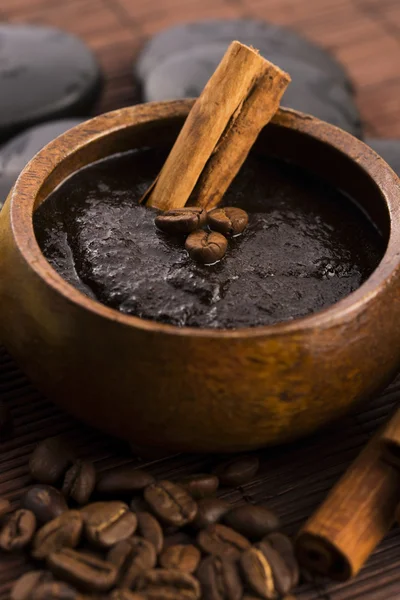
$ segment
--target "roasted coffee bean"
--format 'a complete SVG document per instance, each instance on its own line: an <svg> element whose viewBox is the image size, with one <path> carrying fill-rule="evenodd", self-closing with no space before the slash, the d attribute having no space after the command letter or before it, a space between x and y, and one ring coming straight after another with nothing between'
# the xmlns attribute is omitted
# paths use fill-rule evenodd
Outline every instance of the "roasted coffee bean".
<svg viewBox="0 0 400 600"><path fill-rule="evenodd" d="M226 501L218 498L205 498L198 501L198 511L196 516L191 525L198 529L204 529L220 521L225 514L232 509L232 505Z"/></svg>
<svg viewBox="0 0 400 600"><path fill-rule="evenodd" d="M38 444L32 454L29 463L30 471L32 476L36 481L47 484L54 484L59 481L73 460L73 455L71 450L61 438L57 437L53 437L45 440Z"/></svg>
<svg viewBox="0 0 400 600"><path fill-rule="evenodd" d="M46 583L52 581L53 577L50 572L42 570L34 570L36 571L31 571L24 574L14 583L10 593L10 600L31 600L35 589L43 583Z"/></svg>
<svg viewBox="0 0 400 600"><path fill-rule="evenodd" d="M163 532L160 524L157 520L153 515L146 511L141 511L136 513L138 524L137 531L139 535L148 541L153 545L158 555L163 549L164 537Z"/></svg>
<svg viewBox="0 0 400 600"><path fill-rule="evenodd" d="M267 542L259 542L256 546L263 554L265 558L268 562L272 571L275 587L280 595L286 595L292 588L292 572L291 570L277 550L276 550Z"/></svg>
<svg viewBox="0 0 400 600"><path fill-rule="evenodd" d="M293 588L297 586L299 582L300 572L299 566L295 554L293 545L289 537L280 532L273 532L265 537L263 541L267 542L273 549L277 551L291 572L292 573L291 586Z"/></svg>
<svg viewBox="0 0 400 600"><path fill-rule="evenodd" d="M188 236L185 243L185 248L193 260L203 264L212 264L222 259L226 252L228 245L227 239L221 234L217 232L210 232L199 230L200 231L195 231Z"/></svg>
<svg viewBox="0 0 400 600"><path fill-rule="evenodd" d="M0 519L9 512L11 506L10 502L6 499L4 498L0 498Z"/></svg>
<svg viewBox="0 0 400 600"><path fill-rule="evenodd" d="M6 436L12 432L13 428L13 420L11 412L8 406L5 402L0 399L0 442L4 436Z"/></svg>
<svg viewBox="0 0 400 600"><path fill-rule="evenodd" d="M244 552L241 557L240 562L243 574L246 581L250 588L258 595L262 598L270 600L275 599L277 596L276 590L274 582L274 578L271 566L261 550L255 547L251 547Z"/></svg>
<svg viewBox="0 0 400 600"><path fill-rule="evenodd" d="M178 598L180 593L185 592L190 593L193 599L193 600L197 600L201 597L200 583L191 575L178 570L162 569L154 569L143 572L139 577L136 584L136 590L145 592L146 597L148 593L156 592L159 589L170 589L175 592L176 596Z"/></svg>
<svg viewBox="0 0 400 600"><path fill-rule="evenodd" d="M252 505L248 504L233 509L223 516L223 522L243 535L251 540L256 541L261 540L267 534L278 529L280 525L279 518L271 511L263 505Z"/></svg>
<svg viewBox="0 0 400 600"><path fill-rule="evenodd" d="M155 224L157 228L166 233L175 234L188 234L202 227L206 223L207 213L205 209L194 207L186 207L182 208L172 209L158 215L155 219Z"/></svg>
<svg viewBox="0 0 400 600"><path fill-rule="evenodd" d="M63 582L51 582L47 583L43 583L36 587L31 597L31 600L79 600L83 597L78 593L76 589L67 584Z"/></svg>
<svg viewBox="0 0 400 600"><path fill-rule="evenodd" d="M108 548L129 537L135 532L137 525L137 519L135 514L131 512L125 503L117 501L111 501L109 502L98 502L90 504L81 509L84 520L85 534L88 541L102 548Z"/></svg>
<svg viewBox="0 0 400 600"><path fill-rule="evenodd" d="M36 484L28 489L21 499L21 506L32 511L35 515L38 521L43 523L52 520L68 510L68 506L64 497L58 490L51 486L40 484Z"/></svg>
<svg viewBox="0 0 400 600"><path fill-rule="evenodd" d="M229 237L232 237L242 233L245 229L247 227L249 218L247 213L242 209L235 207L226 207L222 208L216 208L210 211L207 216L207 223L210 229L221 233Z"/></svg>
<svg viewBox="0 0 400 600"><path fill-rule="evenodd" d="M89 461L76 460L72 466L66 472L62 488L62 493L68 498L70 498L80 505L85 504L89 501L96 484L96 472L93 463Z"/></svg>
<svg viewBox="0 0 400 600"><path fill-rule="evenodd" d="M86 591L97 592L106 592L114 585L117 579L118 571L116 566L111 563L102 560L83 552L68 548L65 548L60 551L52 554L47 558L47 565L54 575Z"/></svg>
<svg viewBox="0 0 400 600"><path fill-rule="evenodd" d="M219 477L221 485L232 486L237 486L248 482L255 476L259 468L259 459L254 455L247 456L242 456L235 459L232 459L221 464L213 472Z"/></svg>
<svg viewBox="0 0 400 600"><path fill-rule="evenodd" d="M139 537L132 537L117 544L110 550L107 556L107 560L116 566L119 574L118 579L118 583L120 587L126 587L131 588L134 584L141 573L145 570L151 569L155 566L157 558L154 546L148 541Z"/></svg>
<svg viewBox="0 0 400 600"><path fill-rule="evenodd" d="M166 569L177 569L191 574L195 572L199 564L201 556L200 552L194 545L188 544L190 545L177 545L171 546L162 552L160 559L160 566Z"/></svg>
<svg viewBox="0 0 400 600"><path fill-rule="evenodd" d="M243 592L243 588L237 566L233 561L226 558L216 556L212 556L203 560L198 570L197 575L201 585L203 600L241 600Z"/></svg>
<svg viewBox="0 0 400 600"><path fill-rule="evenodd" d="M77 546L80 540L83 524L83 519L81 513L75 509L64 513L55 519L47 523L37 532L33 541L32 550L32 556L37 559L43 559L52 553L60 550L65 547L73 548Z"/></svg>
<svg viewBox="0 0 400 600"><path fill-rule="evenodd" d="M218 477L214 475L208 474L199 474L185 477L178 482L184 489L186 489L194 499L200 499L208 496L212 496L216 491L218 489L219 483Z"/></svg>
<svg viewBox="0 0 400 600"><path fill-rule="evenodd" d="M164 480L155 483L147 487L144 492L144 497L151 509L164 523L180 527L190 523L195 518L197 511L197 504L184 488L174 483Z"/></svg>
<svg viewBox="0 0 400 600"><path fill-rule="evenodd" d="M133 592L128 589L124 588L118 588L120 589L116 589L109 595L109 600L147 600L147 598L143 595L139 593Z"/></svg>
<svg viewBox="0 0 400 600"><path fill-rule="evenodd" d="M139 469L133 464L123 465L123 466L111 469L99 475L96 490L99 493L107 495L117 495L130 494L143 489L154 482L155 480L153 476L145 470Z"/></svg>
<svg viewBox="0 0 400 600"><path fill-rule="evenodd" d="M20 509L11 514L10 516L3 526L0 532L0 548L5 551L9 552L19 550L28 545L34 535L36 527L36 520L35 516L31 511L24 509Z"/></svg>
<svg viewBox="0 0 400 600"><path fill-rule="evenodd" d="M199 546L205 553L218 556L221 556L235 560L239 559L242 552L250 547L250 542L240 534L232 529L223 525L217 524L211 526L204 530L200 531L197 538L197 542Z"/></svg>

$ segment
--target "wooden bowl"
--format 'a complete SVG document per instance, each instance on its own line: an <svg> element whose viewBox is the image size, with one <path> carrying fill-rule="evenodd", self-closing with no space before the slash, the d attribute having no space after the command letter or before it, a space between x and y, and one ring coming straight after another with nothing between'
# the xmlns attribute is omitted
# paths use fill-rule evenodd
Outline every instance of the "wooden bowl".
<svg viewBox="0 0 400 600"><path fill-rule="evenodd" d="M354 402L365 398L387 384L400 365L400 251L399 180L384 161L368 147L345 132L309 116L282 109L257 140L258 150L287 158L312 171L355 198L377 224L388 242L384 257L375 272L358 290L329 308L308 317L277 325L232 331L180 328L127 316L91 300L67 283L50 267L36 243L32 222L33 211L62 180L79 168L105 156L134 147L172 144L192 104L192 100L134 106L100 116L74 128L48 145L23 170L0 215L0 338L31 379L54 401L83 420L134 443L166 450L205 451L239 451L292 440L309 433L346 412Z"/></svg>

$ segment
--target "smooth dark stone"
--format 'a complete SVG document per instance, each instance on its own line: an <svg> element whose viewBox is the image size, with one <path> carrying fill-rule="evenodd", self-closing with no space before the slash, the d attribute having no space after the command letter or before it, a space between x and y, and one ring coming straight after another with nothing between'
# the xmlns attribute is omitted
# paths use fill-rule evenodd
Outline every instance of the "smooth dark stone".
<svg viewBox="0 0 400 600"><path fill-rule="evenodd" d="M297 58L306 63L318 67L323 71L347 82L347 76L343 67L328 52L287 28L259 20L247 19L235 20L206 20L178 25L161 32L149 40L142 50L134 66L136 76L140 79L145 79L158 65L176 54L186 53L199 46L222 43L226 50L231 41L236 40L263 50L266 56L270 54Z"/></svg>
<svg viewBox="0 0 400 600"><path fill-rule="evenodd" d="M0 147L0 207L1 207L20 173L29 161L47 144L66 131L83 121L80 119L64 119L59 121L54 121L33 127L21 133Z"/></svg>
<svg viewBox="0 0 400 600"><path fill-rule="evenodd" d="M361 121L359 113L354 101L349 82L334 72L304 61L298 56L281 55L276 51L267 51L260 43L259 47L261 54L290 74L292 80L282 99L282 105L294 109L310 114L341 128L358 137L362 135ZM227 44L221 42L198 47L171 56L152 69L143 81L143 93L145 101L160 101L199 96L205 85L217 67L227 48Z"/></svg>
<svg viewBox="0 0 400 600"><path fill-rule="evenodd" d="M81 40L73 35L54 28L30 25L18 25L2 24L0 30L0 142L5 140L30 126L53 119L87 115L91 110L99 95L102 77L99 65L94 55Z"/></svg>
<svg viewBox="0 0 400 600"><path fill-rule="evenodd" d="M366 143L372 147L391 167L400 177L400 140L392 139L377 139L367 138Z"/></svg>

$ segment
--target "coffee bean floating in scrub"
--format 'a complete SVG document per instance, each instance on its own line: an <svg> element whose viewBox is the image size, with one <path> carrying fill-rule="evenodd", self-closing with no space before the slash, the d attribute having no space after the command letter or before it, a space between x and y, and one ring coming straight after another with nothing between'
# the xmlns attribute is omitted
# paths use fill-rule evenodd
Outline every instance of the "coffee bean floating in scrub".
<svg viewBox="0 0 400 600"><path fill-rule="evenodd" d="M166 233L173 234L188 234L202 227L206 223L207 213L205 209L193 207L182 207L184 208L172 209L158 215L155 219L155 223L158 229Z"/></svg>
<svg viewBox="0 0 400 600"><path fill-rule="evenodd" d="M214 231L216 231L228 237L232 237L243 233L248 224L249 218L247 213L242 209L235 207L226 207L224 208L217 208L210 211L207 216L207 225Z"/></svg>
<svg viewBox="0 0 400 600"><path fill-rule="evenodd" d="M186 240L185 244L185 248L188 252L191 258L196 261L203 264L212 264L221 260L225 255L228 245L227 239L222 234L215 232L208 233L208 232L200 230L190 234Z"/></svg>
<svg viewBox="0 0 400 600"><path fill-rule="evenodd" d="M0 530L0 546L5 550L27 549L37 569L21 576L11 589L11 600L100 600L178 600L253 600L257 598L279 600L298 584L299 570L291 540L279 531L272 531L280 526L279 518L264 505L246 505L235 507L225 500L214 496L220 479L214 474L200 473L181 477L180 484L165 480L158 481L148 472L116 467L107 471L105 480L108 500L78 506L71 493L66 494L70 507L64 501L66 509L50 521L48 499L53 497L57 507L59 490L43 484L34 484L22 500L36 509L46 523L35 533L35 518L32 512L22 508L11 514ZM235 483L248 481L251 473L255 474L259 466L257 457L242 455L224 462L215 469L225 482ZM57 482L58 486L65 489L67 480L79 481L84 461L76 457L75 461ZM123 502L130 479L125 476L135 473L141 476L134 480L135 495L131 503L132 510ZM43 509L38 491L43 491L46 498ZM48 449L54 443L46 441L41 447ZM140 484L145 481L152 481L143 489ZM10 506L5 502L4 512Z"/></svg>

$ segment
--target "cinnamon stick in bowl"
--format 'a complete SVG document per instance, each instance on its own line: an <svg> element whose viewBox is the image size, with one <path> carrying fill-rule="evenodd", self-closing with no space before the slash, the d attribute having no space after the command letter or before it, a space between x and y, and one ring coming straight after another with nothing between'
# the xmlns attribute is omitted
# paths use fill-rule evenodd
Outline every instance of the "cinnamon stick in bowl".
<svg viewBox="0 0 400 600"><path fill-rule="evenodd" d="M289 75L259 55L257 51L236 41L231 43L226 53L191 110L169 155L158 177L140 200L150 206L165 210L184 207L192 193L191 203L209 209L217 205L242 165L262 128L269 122L276 112L283 94L290 81Z"/></svg>

